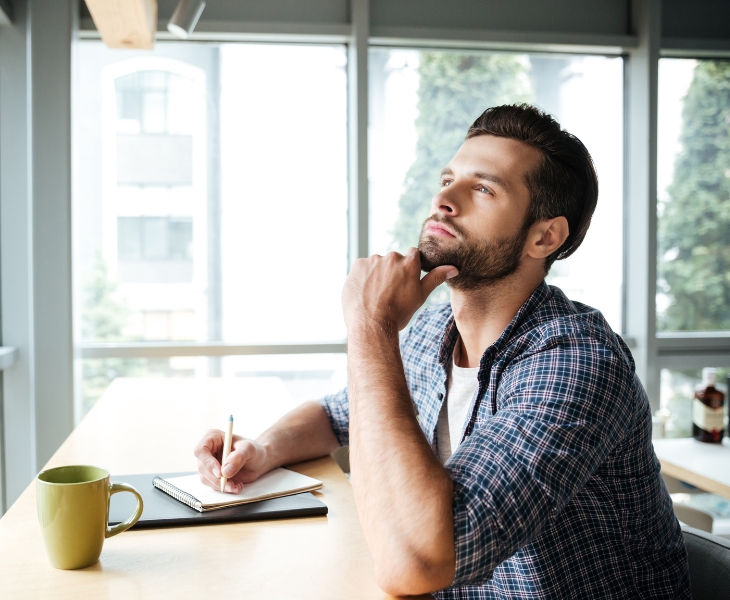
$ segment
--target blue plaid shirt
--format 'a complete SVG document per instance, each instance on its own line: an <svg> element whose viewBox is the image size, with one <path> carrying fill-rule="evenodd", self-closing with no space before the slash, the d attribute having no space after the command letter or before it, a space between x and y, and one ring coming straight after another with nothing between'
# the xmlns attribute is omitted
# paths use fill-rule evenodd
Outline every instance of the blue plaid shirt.
<svg viewBox="0 0 730 600"><path fill-rule="evenodd" d="M445 465L452 478L456 568L453 586L433 594L437 598L608 599L691 598L686 550L651 442L651 415L647 396L636 374L630 351L597 310L570 300L559 289L542 283L524 304L496 342L486 349L480 363L477 390L464 427L460 445ZM424 310L400 340L407 382L423 433L436 452L436 423L446 392L447 366L459 335L448 303ZM346 389L321 401L340 444L348 444L349 411Z"/></svg>

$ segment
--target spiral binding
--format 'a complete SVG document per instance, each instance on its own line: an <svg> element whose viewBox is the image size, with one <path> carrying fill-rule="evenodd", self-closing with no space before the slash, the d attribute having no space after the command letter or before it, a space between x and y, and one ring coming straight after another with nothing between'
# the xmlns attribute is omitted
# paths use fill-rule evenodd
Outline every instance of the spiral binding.
<svg viewBox="0 0 730 600"><path fill-rule="evenodd" d="M163 479L159 477L154 477L153 482L154 486L175 499L200 512L203 512L202 503L199 501L192 495L181 490Z"/></svg>

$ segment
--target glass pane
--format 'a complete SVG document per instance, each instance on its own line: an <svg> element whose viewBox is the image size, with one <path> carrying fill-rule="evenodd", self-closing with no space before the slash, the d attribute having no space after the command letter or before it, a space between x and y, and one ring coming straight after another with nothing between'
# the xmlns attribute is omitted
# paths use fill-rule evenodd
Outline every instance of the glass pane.
<svg viewBox="0 0 730 600"><path fill-rule="evenodd" d="M262 403L275 403L288 410L305 401L319 398L342 388L346 383L347 356L343 354L313 354L301 355L235 356L215 358L189 356L154 359L149 358L131 359L82 359L82 404L80 418L87 412L116 377L176 377L181 378L205 377L222 372L225 376L242 377L258 380L265 391L260 399Z"/></svg>
<svg viewBox="0 0 730 600"><path fill-rule="evenodd" d="M289 355L229 356L221 358L221 371L223 376L276 378L294 400L301 401L317 399L344 388L347 383L347 354L297 354Z"/></svg>
<svg viewBox="0 0 730 600"><path fill-rule="evenodd" d="M157 92L146 92L142 98L142 129L147 133L162 133L166 131L166 94Z"/></svg>
<svg viewBox="0 0 730 600"><path fill-rule="evenodd" d="M141 219L136 217L118 217L118 256L119 260L141 260L142 254Z"/></svg>
<svg viewBox="0 0 730 600"><path fill-rule="evenodd" d="M346 54L344 46L172 43L158 42L153 53L109 49L97 41L83 40L79 44L76 78L74 133L74 277L78 342L193 339L198 341L221 340L238 343L288 343L342 340L345 334L339 296L347 271L347 107Z"/></svg>
<svg viewBox="0 0 730 600"><path fill-rule="evenodd" d="M371 94L370 113L370 248L374 254L416 246L423 221L429 214L431 198L438 190L439 173L459 147L469 126L488 106L529 101L554 114L563 127L580 138L592 154L600 183L600 196L592 225L579 251L568 259L554 263L547 281L562 288L569 297L600 309L617 332L621 330L622 264L623 63L621 58L501 53L433 51L375 48L370 51ZM448 299L447 289L431 297L434 302ZM606 253L606 239L616 251Z"/></svg>
<svg viewBox="0 0 730 600"><path fill-rule="evenodd" d="M701 369L687 369L681 370L661 369L660 407L668 419L665 426L666 437L678 438L685 437L692 437L692 401L695 392L701 383ZM727 396L730 369L726 366L717 368L717 388L726 394L726 400L725 405L726 413L725 422L727 431L727 414L729 402Z"/></svg>
<svg viewBox="0 0 730 600"><path fill-rule="evenodd" d="M167 224L167 219L158 217L141 217L142 229L142 236L143 258L148 259L163 259L167 258L168 241L167 236L168 229Z"/></svg>
<svg viewBox="0 0 730 600"><path fill-rule="evenodd" d="M192 258L192 218L179 217L177 218L170 218L167 223L168 251L169 258L181 260L188 260Z"/></svg>
<svg viewBox="0 0 730 600"><path fill-rule="evenodd" d="M223 338L228 341L255 342L301 342L344 339L345 332L339 299L347 271L347 116L346 55L343 47L306 47L231 45L222 47L222 194L225 202L222 212L223 268Z"/></svg>
<svg viewBox="0 0 730 600"><path fill-rule="evenodd" d="M730 330L730 169L730 60L660 59L659 71L658 156L658 219L657 328L661 331L697 331Z"/></svg>

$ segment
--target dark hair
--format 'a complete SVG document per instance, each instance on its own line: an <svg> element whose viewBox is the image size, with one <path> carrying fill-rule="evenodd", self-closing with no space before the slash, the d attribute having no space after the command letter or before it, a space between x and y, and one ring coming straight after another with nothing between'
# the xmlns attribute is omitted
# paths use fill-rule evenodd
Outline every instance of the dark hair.
<svg viewBox="0 0 730 600"><path fill-rule="evenodd" d="M543 156L542 163L525 177L531 200L523 228L528 228L534 223L563 215L568 220L569 234L563 245L545 259L545 270L546 274L555 260L568 257L580 246L586 234L597 203L598 191L598 182L592 159L588 151L579 139L561 128L560 124L550 115L531 105L522 104L492 107L483 112L468 130L466 139L486 134L519 140L540 150Z"/></svg>

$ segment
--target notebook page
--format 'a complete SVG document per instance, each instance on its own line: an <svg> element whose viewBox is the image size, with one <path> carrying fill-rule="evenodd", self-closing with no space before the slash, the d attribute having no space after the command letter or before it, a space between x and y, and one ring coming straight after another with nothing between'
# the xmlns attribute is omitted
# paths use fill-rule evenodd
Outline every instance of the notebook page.
<svg viewBox="0 0 730 600"><path fill-rule="evenodd" d="M207 486L201 482L198 475L193 475L169 478L165 480L182 491L188 493L201 502L204 508L219 505L233 505L317 489L323 486L322 481L282 468L277 468L262 476L257 480L248 484L244 484L242 490L238 494L222 493Z"/></svg>

